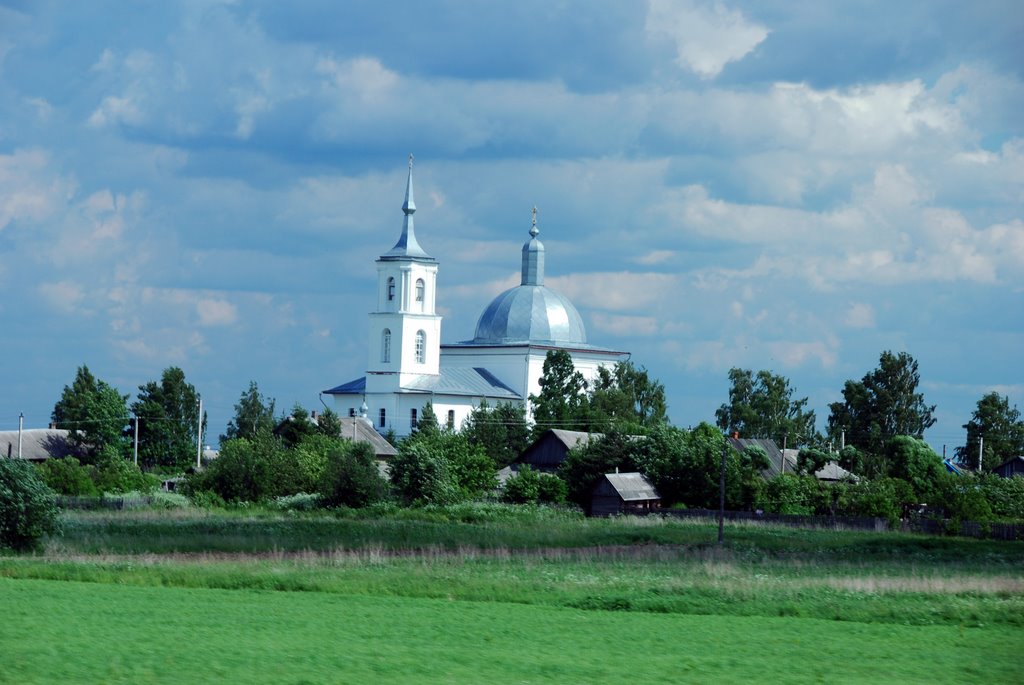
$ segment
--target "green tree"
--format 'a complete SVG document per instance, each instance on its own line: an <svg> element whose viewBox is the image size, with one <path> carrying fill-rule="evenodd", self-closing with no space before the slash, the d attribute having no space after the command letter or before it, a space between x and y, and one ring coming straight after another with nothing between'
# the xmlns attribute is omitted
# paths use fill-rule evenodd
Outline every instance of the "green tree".
<svg viewBox="0 0 1024 685"><path fill-rule="evenodd" d="M506 481L502 490L502 499L507 502L515 504L536 503L540 493L540 481L539 474L528 466L524 465Z"/></svg>
<svg viewBox="0 0 1024 685"><path fill-rule="evenodd" d="M571 356L566 350L548 350L539 383L541 389L539 395L530 395L529 400L532 406L534 423L534 435L538 436L548 429L555 428L574 430L587 430L589 426L588 410L587 383L582 374L576 370Z"/></svg>
<svg viewBox="0 0 1024 685"><path fill-rule="evenodd" d="M414 432L429 436L437 435L440 431L440 427L431 402L427 402L420 413Z"/></svg>
<svg viewBox="0 0 1024 685"><path fill-rule="evenodd" d="M967 432L966 444L956 449L957 460L963 464L977 469L979 449L982 445L982 471L990 471L1012 457L1024 455L1024 422L1016 405L1011 406L1009 396L1001 396L995 392L990 392L979 400L970 420L963 426Z"/></svg>
<svg viewBox="0 0 1024 685"><path fill-rule="evenodd" d="M495 463L480 446L472 444L464 434L446 431L431 434L417 433L402 441L399 447L399 457L405 451L414 453L414 459L410 462L412 479L395 478L396 466L402 470L407 465L391 461L392 483L400 490L407 501L413 502L417 501L439 503L452 497L457 501L479 497L493 491L497 486ZM429 488L421 493L415 493L418 481ZM433 461L443 465L441 469L434 469ZM435 480L417 480L420 476L433 478ZM455 488L454 493L449 493L447 489L449 485ZM411 462L418 460L418 465ZM422 466L421 472L416 470Z"/></svg>
<svg viewBox="0 0 1024 685"><path fill-rule="evenodd" d="M241 394L239 402L234 405L235 415L232 420L228 423L225 434L220 436L220 443L237 438L253 438L261 431L272 431L275 425L274 416L275 400L264 397L259 391L256 381L250 381L248 389Z"/></svg>
<svg viewBox="0 0 1024 685"><path fill-rule="evenodd" d="M934 405L927 405L922 394L917 392L920 379L917 362L906 352L896 354L886 351L881 354L878 368L866 374L861 381L847 380L843 390L843 401L830 404L828 433L835 443L840 442L840 435L845 429L846 441L865 453L865 475L872 477L882 472L876 462L885 452L889 440L900 434L922 439L924 431L935 423Z"/></svg>
<svg viewBox="0 0 1024 685"><path fill-rule="evenodd" d="M92 476L94 467L82 464L75 457L69 456L57 459L49 459L38 466L39 475L47 486L57 493L70 496L98 496L100 493Z"/></svg>
<svg viewBox="0 0 1024 685"><path fill-rule="evenodd" d="M149 468L156 467L184 469L194 464L197 445L199 396L193 385L187 382L183 370L177 367L169 367L162 372L160 383L150 382L140 386L137 399L132 405L132 410L139 419L139 463ZM205 436L206 418L205 411L202 420L202 429Z"/></svg>
<svg viewBox="0 0 1024 685"><path fill-rule="evenodd" d="M460 500L460 490L448 460L425 441L405 440L400 444L398 453L390 463L390 480L397 495L407 504L452 504Z"/></svg>
<svg viewBox="0 0 1024 685"><path fill-rule="evenodd" d="M317 416L316 429L319 434L334 438L341 437L343 428L341 420L338 414L329 408L325 408L323 412Z"/></svg>
<svg viewBox="0 0 1024 685"><path fill-rule="evenodd" d="M633 434L644 433L648 428L667 422L664 386L659 382L651 378L645 368L635 366L628 361L618 363L610 369L605 366L600 366L588 398L589 408L589 430L606 431L615 425L620 430Z"/></svg>
<svg viewBox="0 0 1024 685"><path fill-rule="evenodd" d="M530 431L521 405L509 402L499 403L493 408L489 406L485 399L472 410L463 425L461 433L465 435L471 444L480 446L499 468L506 466L514 461L529 444Z"/></svg>
<svg viewBox="0 0 1024 685"><path fill-rule="evenodd" d="M815 411L806 409L808 398L793 399L794 390L786 377L762 369L755 376L751 370L732 368L728 373L730 382L729 401L716 411L717 426L728 433L738 432L744 438L771 438L780 447L796 448L810 445L816 440Z"/></svg>
<svg viewBox="0 0 1024 685"><path fill-rule="evenodd" d="M309 475L301 466L294 450L286 449L280 440L268 433L262 432L251 439L241 438L230 440L221 445L220 455L203 470L188 476L188 488L193 494L205 491L213 492L227 502L260 502L313 489L309 481Z"/></svg>
<svg viewBox="0 0 1024 685"><path fill-rule="evenodd" d="M372 447L364 442L353 443L347 442L338 446L329 456L317 489L323 504L330 507L346 506L353 508L360 508L385 500L388 494L389 487L387 481L381 476Z"/></svg>
<svg viewBox="0 0 1024 685"><path fill-rule="evenodd" d="M280 417L275 433L287 448L294 448L307 437L317 432L317 426L310 418L310 412L299 403L294 403L291 415Z"/></svg>
<svg viewBox="0 0 1024 685"><path fill-rule="evenodd" d="M43 481L30 463L14 459L0 459L0 548L5 547L20 551L34 548L44 536L54 534L59 531L58 509L53 492Z"/></svg>
<svg viewBox="0 0 1024 685"><path fill-rule="evenodd" d="M949 477L941 458L924 440L904 435L893 437L887 446L886 462L888 467L886 476L903 480L909 484L920 503L935 503L936 496L943 480Z"/></svg>
<svg viewBox="0 0 1024 685"><path fill-rule="evenodd" d="M78 368L72 385L64 387L60 400L55 404L52 414L52 420L58 428L70 430L70 439L80 450L87 461L92 461L108 444L123 452L127 449L126 431L129 423L129 415L126 403L128 397L120 395L113 387L93 376L85 364Z"/></svg>

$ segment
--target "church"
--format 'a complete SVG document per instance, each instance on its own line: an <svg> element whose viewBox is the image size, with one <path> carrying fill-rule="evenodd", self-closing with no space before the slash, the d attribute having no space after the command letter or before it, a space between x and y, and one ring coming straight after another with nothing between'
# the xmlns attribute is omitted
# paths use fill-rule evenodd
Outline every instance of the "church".
<svg viewBox="0 0 1024 685"><path fill-rule="evenodd" d="M566 350L577 368L588 380L595 376L598 368L629 359L628 353L589 344L580 314L568 299L544 285L545 254L534 211L530 237L522 249L521 284L498 295L480 315L473 338L459 343L441 344L441 317L435 311L439 262L418 243L414 228L415 207L412 160L410 156L401 235L395 245L376 260L378 278L375 310L369 314L367 375L323 391L333 397L335 410L342 416L364 416L380 431L406 437L416 426L425 405L430 402L441 426L458 429L473 409L485 400L491 407L502 402L513 402L529 410L529 396L539 394L544 361L549 350Z"/></svg>

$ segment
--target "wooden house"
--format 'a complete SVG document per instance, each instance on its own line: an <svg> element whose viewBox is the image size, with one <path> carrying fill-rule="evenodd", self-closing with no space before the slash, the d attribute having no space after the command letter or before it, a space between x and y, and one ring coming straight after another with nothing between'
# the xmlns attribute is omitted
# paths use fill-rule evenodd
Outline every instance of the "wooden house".
<svg viewBox="0 0 1024 685"><path fill-rule="evenodd" d="M607 516L638 509L660 509L660 496L654 487L643 474L636 472L631 473L621 473L605 474L593 489L588 513L592 516Z"/></svg>

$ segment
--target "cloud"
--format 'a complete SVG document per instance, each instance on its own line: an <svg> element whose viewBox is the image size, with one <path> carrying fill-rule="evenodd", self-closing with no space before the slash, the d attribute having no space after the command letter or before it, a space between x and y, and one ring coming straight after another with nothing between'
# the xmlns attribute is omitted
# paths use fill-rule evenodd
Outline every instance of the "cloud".
<svg viewBox="0 0 1024 685"><path fill-rule="evenodd" d="M39 284L38 291L51 307L65 313L71 313L80 310L80 305L85 297L85 293L81 285L66 280L55 282L44 282Z"/></svg>
<svg viewBox="0 0 1024 685"><path fill-rule="evenodd" d="M867 329L876 327L874 309L870 304L864 303L851 303L847 309L843 317L843 323L848 327L858 329Z"/></svg>
<svg viewBox="0 0 1024 685"><path fill-rule="evenodd" d="M659 320L655 317L651 316L621 315L611 315L601 312L595 312L591 318L594 328L599 331L616 335L627 336L639 335L644 336L653 336L659 334L660 330Z"/></svg>
<svg viewBox="0 0 1024 685"><path fill-rule="evenodd" d="M196 302L196 311L199 318L200 325L207 326L220 326L232 324L236 322L238 317L237 308L232 304L226 300L214 299L201 299Z"/></svg>
<svg viewBox="0 0 1024 685"><path fill-rule="evenodd" d="M648 309L658 302L674 298L678 279L674 275L658 273L608 272L595 273L581 273L546 279L546 284L566 296L575 303L596 309L616 311L641 310Z"/></svg>
<svg viewBox="0 0 1024 685"><path fill-rule="evenodd" d="M758 46L770 34L767 28L747 20L740 11L726 8L722 2L707 3L687 1L649 0L646 29L652 37L666 37L674 42L679 66L707 79L717 76L729 63L741 60Z"/></svg>

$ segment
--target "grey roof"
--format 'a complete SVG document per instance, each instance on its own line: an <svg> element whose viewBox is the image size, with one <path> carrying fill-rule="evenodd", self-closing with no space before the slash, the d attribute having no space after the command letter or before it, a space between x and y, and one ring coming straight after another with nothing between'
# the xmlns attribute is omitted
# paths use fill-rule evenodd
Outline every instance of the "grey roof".
<svg viewBox="0 0 1024 685"><path fill-rule="evenodd" d="M472 368L443 368L438 376L421 376L402 388L403 391L495 398L506 400L522 400L521 396L486 369L481 367Z"/></svg>
<svg viewBox="0 0 1024 685"><path fill-rule="evenodd" d="M442 368L439 375L420 376L401 388L400 392L422 393L494 398L502 400L522 400L522 397L488 370L481 367L472 368ZM358 395L365 394L366 378L362 377L325 391L324 394L343 395L353 394Z"/></svg>
<svg viewBox="0 0 1024 685"><path fill-rule="evenodd" d="M728 440L731 446L739 452L743 451L748 447L754 445L762 447L767 454L770 464L769 468L762 471L762 476L766 478L772 477L784 471L791 473L795 472L796 462L785 462L785 469L783 469L784 458L782 452L772 439L762 438L739 438L729 437Z"/></svg>
<svg viewBox="0 0 1024 685"><path fill-rule="evenodd" d="M402 233L397 242L391 250L378 258L383 261L388 261L402 259L411 259L419 261L436 261L419 244L415 235L413 216L416 210L414 198L412 172L413 158L410 154L409 161L409 167L405 200L402 207L404 213L403 228Z"/></svg>
<svg viewBox="0 0 1024 685"><path fill-rule="evenodd" d="M548 432L552 434L569 449L576 447L580 442L588 442L592 440L598 440L604 437L603 433L575 431L560 429L549 429Z"/></svg>
<svg viewBox="0 0 1024 685"><path fill-rule="evenodd" d="M61 458L67 456L81 456L81 451L74 446L70 439L68 429L25 429L21 431L21 456L23 460L42 461L52 458ZM18 430L0 431L0 458L18 458Z"/></svg>
<svg viewBox="0 0 1024 685"><path fill-rule="evenodd" d="M660 499L660 495L651 483L640 472L622 473L605 474L605 477L624 502Z"/></svg>
<svg viewBox="0 0 1024 685"><path fill-rule="evenodd" d="M844 469L835 461L829 461L820 469L813 474L819 480L831 481L848 480L858 482L859 478L854 474ZM797 473L799 450L795 449L787 449L783 451L785 456L787 473Z"/></svg>
<svg viewBox="0 0 1024 685"><path fill-rule="evenodd" d="M341 437L349 439L355 442L366 442L372 446L377 457L392 457L397 455L397 449L392 445L377 432L370 421L361 417L341 417L342 426Z"/></svg>

